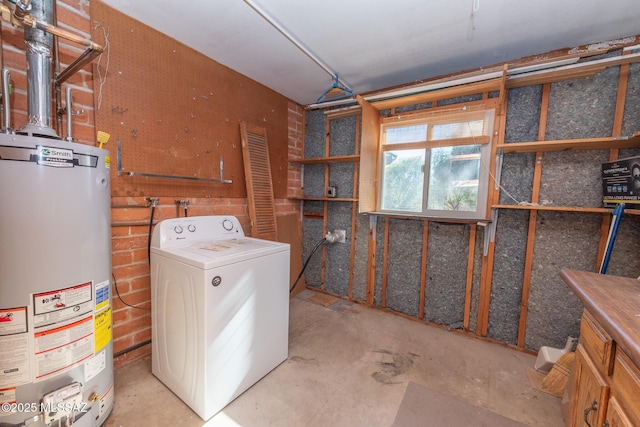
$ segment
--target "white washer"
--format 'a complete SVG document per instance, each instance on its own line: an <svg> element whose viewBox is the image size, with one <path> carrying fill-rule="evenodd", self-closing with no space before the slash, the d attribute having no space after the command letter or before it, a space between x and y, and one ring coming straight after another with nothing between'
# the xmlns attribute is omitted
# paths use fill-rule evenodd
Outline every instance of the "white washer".
<svg viewBox="0 0 640 427"><path fill-rule="evenodd" d="M288 354L289 294L289 266L290 248L288 244L246 237L237 218L230 216L203 216L170 219L159 222L155 227L151 242L152 358L152 373L206 421L285 360Z"/></svg>

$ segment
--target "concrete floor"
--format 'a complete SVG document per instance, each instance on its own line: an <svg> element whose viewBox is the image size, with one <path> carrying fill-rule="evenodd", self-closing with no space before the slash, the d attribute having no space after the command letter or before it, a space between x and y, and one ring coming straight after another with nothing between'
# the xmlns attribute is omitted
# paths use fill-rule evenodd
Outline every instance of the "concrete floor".
<svg viewBox="0 0 640 427"><path fill-rule="evenodd" d="M151 374L151 363L149 357L115 370L116 401L114 409L104 425L108 427L129 426L244 426L310 427L341 426L392 426L409 381L463 400L529 426L562 426L561 399L531 388L526 371L535 364L535 356L512 350L499 345L467 337L359 305L340 300L326 308L308 299L316 293L306 290L292 299L290 313L291 324L288 359L206 423Z"/></svg>

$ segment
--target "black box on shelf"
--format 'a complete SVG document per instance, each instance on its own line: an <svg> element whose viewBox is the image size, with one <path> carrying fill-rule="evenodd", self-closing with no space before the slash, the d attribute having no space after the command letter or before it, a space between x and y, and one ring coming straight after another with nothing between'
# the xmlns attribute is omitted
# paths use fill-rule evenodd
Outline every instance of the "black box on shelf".
<svg viewBox="0 0 640 427"><path fill-rule="evenodd" d="M602 165L603 203L605 207L613 207L619 203L625 203L626 208L640 209L640 156L637 156L604 163Z"/></svg>

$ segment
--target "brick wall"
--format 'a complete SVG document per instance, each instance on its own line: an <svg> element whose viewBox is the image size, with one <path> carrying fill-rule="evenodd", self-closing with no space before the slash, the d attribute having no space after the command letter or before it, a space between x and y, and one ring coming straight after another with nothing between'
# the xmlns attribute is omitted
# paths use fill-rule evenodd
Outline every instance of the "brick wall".
<svg viewBox="0 0 640 427"><path fill-rule="evenodd" d="M288 121L289 159L294 160L303 158L304 125L304 111L301 106L289 101L288 112ZM291 162L288 167L288 179L287 196L291 198L299 198L303 196L302 179L301 166Z"/></svg>
<svg viewBox="0 0 640 427"><path fill-rule="evenodd" d="M121 207L126 205L146 206L148 201L141 197L112 197L112 267L120 299L114 289L113 315L114 329L114 352L117 354L143 343L151 339L150 294L150 280L148 258L148 238L151 207ZM211 215L232 215L237 216L246 234L250 234L250 221L246 198L188 198L188 216ZM289 158L302 158L303 124L303 108L290 101L288 108L289 135L288 136ZM176 207L175 199L185 200L177 195L176 197L161 197L158 205L154 212L154 224L163 219L184 216L184 209ZM302 194L300 168L289 165L288 197L295 197ZM150 345L143 345L116 358L114 366L118 367L145 356L150 353ZM290 199L276 199L275 204L277 216L293 213L299 214L300 205L298 201Z"/></svg>
<svg viewBox="0 0 640 427"><path fill-rule="evenodd" d="M148 238L151 209L143 197L112 197L112 269L115 280L113 290L113 339L115 353L127 351L115 360L116 367L149 354L151 349L148 344L131 351L126 350L145 343L151 338L150 297L150 281L148 259ZM11 127L19 130L27 124L26 72L26 58L24 52L24 34L22 29L15 29L2 21L2 49L4 66L10 70L13 89L11 97ZM99 85L94 79L91 65L87 65L67 82L73 89L73 110L84 110L81 114L73 116L73 136L76 142L95 145L94 87ZM188 215L234 215L238 217L246 234L250 232L247 202L246 198L189 198ZM89 1L58 0L56 13L60 27L90 39ZM299 105L289 102L289 154L292 159L301 157L303 126L303 110ZM176 208L175 199L185 200L177 194L176 197L162 197L154 213L154 224L160 220L184 215L183 209ZM60 40L60 69L64 68L82 53L85 48ZM300 169L290 165L287 197L302 195ZM276 215L299 213L299 202L288 199L276 199ZM66 129L63 117L61 130L57 133L62 137ZM132 205L144 207L123 207Z"/></svg>
<svg viewBox="0 0 640 427"><path fill-rule="evenodd" d="M10 71L13 91L10 97L11 105L11 121L10 126L14 129L22 129L27 123L27 94L26 57L24 51L24 32L22 28L14 28L8 23L2 20L2 44L3 66ZM77 142L91 145L95 145L95 131L93 95L93 79L92 66L88 64L68 80L64 85L72 87L73 110L82 112L73 116L72 135ZM87 0L58 0L56 12L58 27L90 40L90 27L89 4ZM83 46L58 38L60 71L64 69L72 62L85 50ZM53 126L61 137L66 137L65 117L61 116L62 124L61 130L56 128L56 117L53 117ZM64 106L64 88L62 94L62 106Z"/></svg>

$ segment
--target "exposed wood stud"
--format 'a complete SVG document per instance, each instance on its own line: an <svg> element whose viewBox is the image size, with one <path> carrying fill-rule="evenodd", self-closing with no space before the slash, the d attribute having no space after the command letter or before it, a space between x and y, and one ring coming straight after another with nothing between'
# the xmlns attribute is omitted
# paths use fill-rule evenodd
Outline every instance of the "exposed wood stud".
<svg viewBox="0 0 640 427"><path fill-rule="evenodd" d="M538 210L532 209L529 214L529 220L525 253L525 259L519 320L517 346L523 349L525 339L529 297L535 240L537 217ZM543 87L540 116L539 120L538 141L543 141L545 137L547 122L549 105L550 83L545 83ZM535 206L539 201L540 183L541 183L543 151L537 151L536 156L532 188L532 197L531 201Z"/></svg>
<svg viewBox="0 0 640 427"><path fill-rule="evenodd" d="M331 141L330 124L331 120L327 119L325 122L325 157L329 157ZM325 291L326 265L326 246L323 244L322 251L321 276L321 289ZM324 214L323 221L323 236L327 235L328 217L328 201L323 199L323 210ZM324 181L324 196L326 196L327 187L329 186L330 172L328 163L324 163L324 170L325 174Z"/></svg>
<svg viewBox="0 0 640 427"><path fill-rule="evenodd" d="M371 221L370 219L368 238L368 258L367 256L368 264L367 291L366 300L368 305L374 305L375 289L376 258L376 248L375 233L376 221ZM376 217L370 217L371 219Z"/></svg>
<svg viewBox="0 0 640 427"><path fill-rule="evenodd" d="M355 237L357 230L357 201L352 202L351 224L350 257L350 263L351 269L349 277L349 298L353 300L353 283L354 279L353 275L355 263L355 247L356 241ZM361 119L360 108L356 117L356 123L354 147L354 153L359 155L359 145L360 137ZM354 162L353 167L354 174L353 191L352 195L355 199L358 193L359 171L359 164Z"/></svg>
<svg viewBox="0 0 640 427"><path fill-rule="evenodd" d="M624 64L620 66L616 104L614 114L614 120L612 130L612 137L620 136L622 129L622 125L624 114L624 109L626 98L626 93L628 84L629 68L629 64ZM602 218L597 256L597 263L594 271L598 272L603 259L605 255L610 226L612 218L611 213L602 214ZM610 161L618 159L619 154L619 150L616 148L610 150L609 157Z"/></svg>
<svg viewBox="0 0 640 427"><path fill-rule="evenodd" d="M387 279L388 250L389 240L389 218L385 216L385 226L383 246L382 274L381 304L381 308L386 308L386 301Z"/></svg>
<svg viewBox="0 0 640 427"><path fill-rule="evenodd" d="M418 318L422 320L424 319L425 311L426 279L427 256L428 244L428 236L429 220L423 220L422 250L422 257L420 277L420 292L419 311Z"/></svg>
<svg viewBox="0 0 640 427"><path fill-rule="evenodd" d="M465 331L469 331L470 321L470 316L472 300L473 274L476 238L476 232L477 224L470 224L469 244L468 253L467 274L465 296L464 316L463 321L463 327Z"/></svg>
<svg viewBox="0 0 640 427"><path fill-rule="evenodd" d="M503 67L502 77L501 82L499 89L500 92L498 105L497 110L497 115L501 115L503 111L506 113L506 97L507 93L506 82L507 78L508 64L505 63Z"/></svg>
<svg viewBox="0 0 640 427"><path fill-rule="evenodd" d="M492 278L495 248L495 242L490 240L487 250L487 255L482 257L482 266L481 270L476 331L476 335L483 337L487 335L491 297ZM496 121L497 124L494 130L495 136L492 146L491 161L490 160L489 170L496 171L496 160L497 146L504 142L504 135L506 124L506 114L507 92L505 92L504 108L501 109L500 114L497 114ZM494 184L489 187L489 193L488 198L491 202L487 208L487 217L490 212L490 206L496 205L499 200L499 191ZM487 227L484 232L487 233Z"/></svg>

